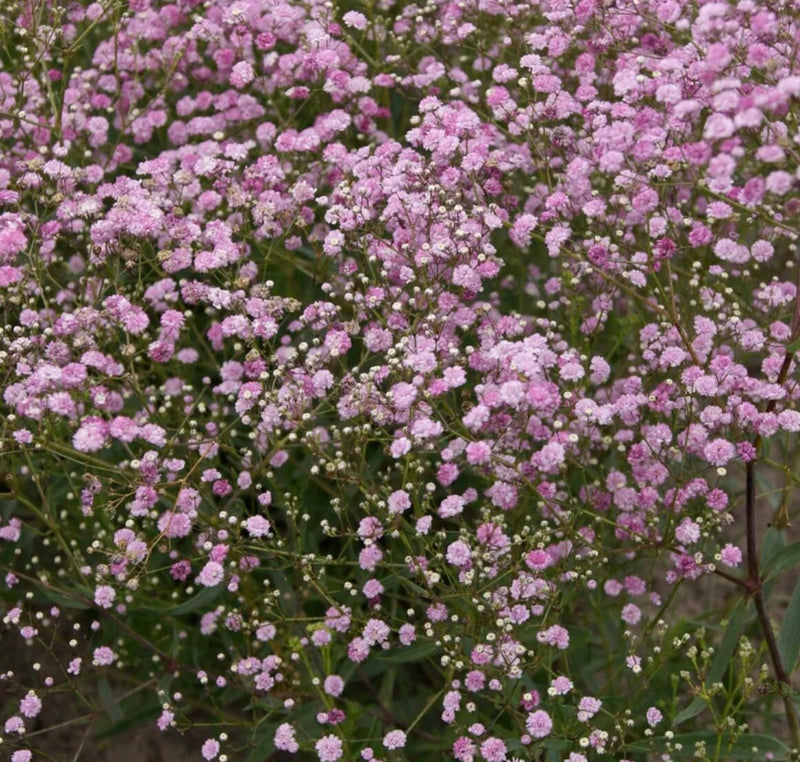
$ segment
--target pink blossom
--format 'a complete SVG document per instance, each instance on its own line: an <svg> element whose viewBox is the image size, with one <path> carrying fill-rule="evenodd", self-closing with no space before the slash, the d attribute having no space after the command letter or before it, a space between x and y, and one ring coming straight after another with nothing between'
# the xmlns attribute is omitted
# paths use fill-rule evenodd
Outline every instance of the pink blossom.
<svg viewBox="0 0 800 762"><path fill-rule="evenodd" d="M565 628L559 625L554 625L546 629L540 630L537 634L537 640L541 643L545 643L549 645L554 646L561 650L565 650L569 644L569 633Z"/></svg>
<svg viewBox="0 0 800 762"><path fill-rule="evenodd" d="M470 562L471 554L469 547L467 544L459 540L449 545L447 549L446 556L448 562L456 566L461 567L467 566Z"/></svg>
<svg viewBox="0 0 800 762"><path fill-rule="evenodd" d="M734 444L724 439L718 438L706 444L703 449L703 455L708 462L714 466L723 466L736 456L736 449Z"/></svg>
<svg viewBox="0 0 800 762"><path fill-rule="evenodd" d="M342 692L344 688L344 681L337 675L330 675L325 678L324 685L325 693L334 697L338 697Z"/></svg>
<svg viewBox="0 0 800 762"><path fill-rule="evenodd" d="M220 583L224 577L224 569L222 565L216 561L207 561L197 577L197 582L206 587L212 587Z"/></svg>
<svg viewBox="0 0 800 762"><path fill-rule="evenodd" d="M367 23L367 19L365 15L356 11L349 11L344 14L343 19L345 25L352 28L363 31L366 27Z"/></svg>
<svg viewBox="0 0 800 762"><path fill-rule="evenodd" d="M726 566L733 567L739 566L742 562L743 556L741 549L728 542L720 551L720 559Z"/></svg>
<svg viewBox="0 0 800 762"><path fill-rule="evenodd" d="M646 713L646 718L648 723L650 727L654 727L660 723L663 717L662 712L658 708L654 707L649 707Z"/></svg>
<svg viewBox="0 0 800 762"><path fill-rule="evenodd" d="M486 762L505 762L507 759L507 748L504 742L500 738L491 737L486 739L481 743L480 752Z"/></svg>
<svg viewBox="0 0 800 762"><path fill-rule="evenodd" d="M406 734L401 730L394 730L387 733L384 737L383 744L387 749L392 750L403 748L406 743Z"/></svg>
<svg viewBox="0 0 800 762"><path fill-rule="evenodd" d="M398 514L405 511L411 507L411 502L408 493L403 490L396 490L388 497L388 507L390 513Z"/></svg>
<svg viewBox="0 0 800 762"><path fill-rule="evenodd" d="M299 751L299 745L295 739L295 729L291 724L284 722L275 730L274 743L276 748L280 750L295 753Z"/></svg>
<svg viewBox="0 0 800 762"><path fill-rule="evenodd" d="M602 705L602 701L594 697L588 696L583 696L578 703L578 719L582 722L586 722L594 716L598 712Z"/></svg>
<svg viewBox="0 0 800 762"><path fill-rule="evenodd" d="M315 747L320 762L335 762L341 758L343 753L343 748L341 740L336 735L325 735L316 742Z"/></svg>
<svg viewBox="0 0 800 762"><path fill-rule="evenodd" d="M701 528L699 524L686 517L676 529L675 532L676 539L683 544L693 544L699 541L701 534Z"/></svg>
<svg viewBox="0 0 800 762"><path fill-rule="evenodd" d="M532 737L538 739L544 738L550 734L553 728L553 722L549 715L546 711L539 709L527 715L525 724L526 728Z"/></svg>
<svg viewBox="0 0 800 762"><path fill-rule="evenodd" d="M255 77L255 72L251 63L247 61L240 61L233 66L229 79L231 85L237 88L242 88L251 83Z"/></svg>
<svg viewBox="0 0 800 762"><path fill-rule="evenodd" d="M41 700L33 690L29 690L20 702L20 712L24 717L31 718L38 716L42 708L42 704Z"/></svg>
<svg viewBox="0 0 800 762"><path fill-rule="evenodd" d="M93 649L93 663L99 666L107 666L113 663L113 662L116 657L113 651L109 647L104 646Z"/></svg>
<svg viewBox="0 0 800 762"><path fill-rule="evenodd" d="M632 626L638 624L642 617L642 613L638 606L632 603L630 603L623 607L621 615L622 620L627 624Z"/></svg>
<svg viewBox="0 0 800 762"><path fill-rule="evenodd" d="M257 538L268 537L271 531L271 524L267 519L260 515L255 515L248 518L244 523L244 527L250 535Z"/></svg>
<svg viewBox="0 0 800 762"><path fill-rule="evenodd" d="M111 608L116 594L114 589L107 585L100 585L95 589L94 600L97 605L106 609Z"/></svg>
<svg viewBox="0 0 800 762"><path fill-rule="evenodd" d="M416 638L416 633L415 628L413 625L406 623L399 628L398 633L398 637L403 646L409 646Z"/></svg>

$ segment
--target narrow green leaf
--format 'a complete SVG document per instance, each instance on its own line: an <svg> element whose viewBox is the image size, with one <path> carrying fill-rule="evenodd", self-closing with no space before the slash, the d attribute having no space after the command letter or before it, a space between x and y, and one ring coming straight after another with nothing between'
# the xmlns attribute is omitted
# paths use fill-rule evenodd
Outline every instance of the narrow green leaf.
<svg viewBox="0 0 800 762"><path fill-rule="evenodd" d="M60 606L66 608L82 610L87 610L92 607L88 600L87 596L89 592L88 590L79 597L80 593L72 593L70 590L65 593L48 588L43 588L42 591L45 597Z"/></svg>
<svg viewBox="0 0 800 762"><path fill-rule="evenodd" d="M764 559L763 566L763 574L764 578L772 577L800 563L800 540L779 550L770 557Z"/></svg>
<svg viewBox="0 0 800 762"><path fill-rule="evenodd" d="M672 724L676 726L694 717L703 711L706 706L706 702L703 698L698 696L693 699L691 703L676 715Z"/></svg>
<svg viewBox="0 0 800 762"><path fill-rule="evenodd" d="M784 549L786 542L785 535L785 531L771 527L765 532L761 547L761 567L764 568L770 564L770 559L774 558Z"/></svg>
<svg viewBox="0 0 800 762"><path fill-rule="evenodd" d="M119 703L115 698L108 682L105 678L101 678L98 682L98 692L101 705L107 714L115 724L124 719L124 713Z"/></svg>
<svg viewBox="0 0 800 762"><path fill-rule="evenodd" d="M730 618L723 639L715 653L715 657L709 672L707 680L709 684L717 682L722 678L736 650L744 625L746 610L746 605L739 604L736 608Z"/></svg>
<svg viewBox="0 0 800 762"><path fill-rule="evenodd" d="M674 749L680 743L685 751L685 756L672 756L676 759L694 759L695 743L704 742L708 750L714 750L718 743L725 754L724 759L728 762L736 760L764 760L767 752L771 752L773 760L784 760L788 758L789 748L774 737L758 734L744 734L737 737L735 741L728 734L721 737L714 730L674 735L669 737L665 736L634 742L627 749L638 751L648 751L652 749L658 752L663 752L670 748Z"/></svg>
<svg viewBox="0 0 800 762"><path fill-rule="evenodd" d="M106 725L94 729L92 734L95 739L113 738L150 722L154 722L160 711L157 706L148 702L142 703L135 703L135 699L132 707L130 700L126 701L126 707L122 712L122 719L115 721L111 721Z"/></svg>
<svg viewBox="0 0 800 762"><path fill-rule="evenodd" d="M800 337L791 342L786 346L785 350L787 354L797 352L800 348Z"/></svg>
<svg viewBox="0 0 800 762"><path fill-rule="evenodd" d="M424 596L428 594L428 590L418 584L412 580L404 577L402 579L402 583L417 595Z"/></svg>
<svg viewBox="0 0 800 762"><path fill-rule="evenodd" d="M382 654L379 658L382 661L392 663L410 663L422 661L437 652L438 648L432 642L423 642Z"/></svg>
<svg viewBox="0 0 800 762"><path fill-rule="evenodd" d="M706 684L710 685L721 680L734 654L743 630L747 606L740 604L735 609L729 620L722 640L717 650L706 679ZM674 718L673 725L677 725L696 716L705 708L706 702L698 696Z"/></svg>
<svg viewBox="0 0 800 762"><path fill-rule="evenodd" d="M254 741L254 747L250 754L245 758L245 762L263 762L268 759L275 749L274 744L274 734L280 723L269 723L260 726L256 734Z"/></svg>
<svg viewBox="0 0 800 762"><path fill-rule="evenodd" d="M177 616L194 612L208 605L220 597L224 588L221 584L213 587L205 588L195 595L182 603L175 606L164 609L158 609L162 613Z"/></svg>
<svg viewBox="0 0 800 762"><path fill-rule="evenodd" d="M571 746L571 741L564 739L548 739L543 744L547 752L546 762L560 762L565 758L565 754Z"/></svg>
<svg viewBox="0 0 800 762"><path fill-rule="evenodd" d="M800 651L800 581L798 581L784 616L777 639L778 649L785 669L790 675L794 670Z"/></svg>

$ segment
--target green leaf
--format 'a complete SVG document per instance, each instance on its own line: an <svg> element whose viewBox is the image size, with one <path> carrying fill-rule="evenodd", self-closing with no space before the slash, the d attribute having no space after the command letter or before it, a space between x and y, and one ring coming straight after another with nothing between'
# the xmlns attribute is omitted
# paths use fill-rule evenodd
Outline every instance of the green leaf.
<svg viewBox="0 0 800 762"><path fill-rule="evenodd" d="M724 759L728 762L735 760L764 760L766 752L772 752L774 761L788 759L789 747L773 737L759 734L744 734L737 737L734 742L730 735L720 735L714 731L703 731L669 736L663 736L647 740L638 741L628 746L629 750L644 751L654 750L659 753L680 744L683 746L683 755L679 756L673 751L671 754L673 759L694 759L695 743L704 742L708 750L713 754L719 742L719 748L724 754Z"/></svg>
<svg viewBox="0 0 800 762"><path fill-rule="evenodd" d="M115 724L124 719L124 713L119 703L114 696L110 686L108 682L105 678L101 678L98 682L98 692L101 705L107 714Z"/></svg>
<svg viewBox="0 0 800 762"><path fill-rule="evenodd" d="M720 681L729 665L738 644L744 625L747 606L740 603L735 609L729 620L722 640L717 650L706 679L706 685L709 686ZM694 717L704 709L706 704L703 698L698 696L676 716L673 722L675 726Z"/></svg>
<svg viewBox="0 0 800 762"><path fill-rule="evenodd" d="M547 751L546 762L561 762L565 757L566 752L572 747L572 742L565 739L549 739L543 742L543 746Z"/></svg>
<svg viewBox="0 0 800 762"><path fill-rule="evenodd" d="M744 625L747 606L740 603L735 609L729 620L723 639L715 653L715 657L708 674L707 683L717 683L724 675L736 650Z"/></svg>
<svg viewBox="0 0 800 762"><path fill-rule="evenodd" d="M800 563L800 540L777 551L770 557L764 559L763 566L763 575L765 579L776 575Z"/></svg>
<svg viewBox="0 0 800 762"><path fill-rule="evenodd" d="M88 601L90 597L90 592L88 589L84 592L80 593L69 591L60 592L50 588L42 588L42 593L51 601L62 607L81 610L87 610L93 607Z"/></svg>
<svg viewBox="0 0 800 762"><path fill-rule="evenodd" d="M397 650L393 650L384 654L379 657L381 661L392 663L412 663L422 661L431 656L439 650L432 642L422 642Z"/></svg>
<svg viewBox="0 0 800 762"><path fill-rule="evenodd" d="M159 611L163 614L168 614L173 616L177 616L194 612L207 606L221 596L225 587L220 584L213 587L205 588L195 595L182 603L175 606L164 609L153 609Z"/></svg>
<svg viewBox="0 0 800 762"><path fill-rule="evenodd" d="M777 556L785 548L785 531L771 527L765 532L761 547L761 567L765 568L770 565L770 560Z"/></svg>
<svg viewBox="0 0 800 762"><path fill-rule="evenodd" d="M137 701L139 697L129 697L126 701L126 707L122 712L122 718L94 728L92 734L95 739L111 738L141 726L149 722L153 722L160 712L159 707L148 702Z"/></svg>
<svg viewBox="0 0 800 762"><path fill-rule="evenodd" d="M791 674L797 661L800 650L800 581L798 581L784 616L777 639L778 649L786 672Z"/></svg>
<svg viewBox="0 0 800 762"><path fill-rule="evenodd" d="M705 700L702 697L698 696L693 699L691 703L675 716L672 724L676 726L694 717L703 711L707 704Z"/></svg>
<svg viewBox="0 0 800 762"><path fill-rule="evenodd" d="M275 749L274 744L274 734L280 723L268 723L260 726L255 736L254 743L254 747L250 754L245 758L245 762L263 762L268 759Z"/></svg>
<svg viewBox="0 0 800 762"><path fill-rule="evenodd" d="M800 348L800 338L798 338L786 345L785 352L788 354L797 352Z"/></svg>

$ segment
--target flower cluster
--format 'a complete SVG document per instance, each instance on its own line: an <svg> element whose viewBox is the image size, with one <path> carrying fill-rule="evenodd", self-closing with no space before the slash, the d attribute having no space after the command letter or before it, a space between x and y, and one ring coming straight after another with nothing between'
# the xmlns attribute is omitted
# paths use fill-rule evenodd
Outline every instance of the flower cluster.
<svg viewBox="0 0 800 762"><path fill-rule="evenodd" d="M763 580L755 537L756 465L772 466L774 549L780 548L799 421L796 353L800 346L797 238L800 219L798 13L788 1L688 2L684 0L385 2L359 10L320 0L101 1L63 6L33 0L3 9L9 55L0 53L0 366L8 505L0 513L1 612L12 636L57 662L44 678L37 667L18 685L10 672L3 738L17 762L30 759L37 739L26 737L51 688L114 684L114 674L131 674L152 692L157 728L186 730L210 707L220 727L199 748L204 760L264 759L275 750L322 761L414 759L433 748L459 762L681 756L673 729L709 710L719 760L748 749L779 756L800 743L793 707L783 741L749 733L743 719L774 679L786 690L798 651L763 613ZM717 579L756 599L772 670L761 669L735 609L715 662L707 632L682 625L681 594ZM721 680L734 655L741 665L739 682Z"/></svg>

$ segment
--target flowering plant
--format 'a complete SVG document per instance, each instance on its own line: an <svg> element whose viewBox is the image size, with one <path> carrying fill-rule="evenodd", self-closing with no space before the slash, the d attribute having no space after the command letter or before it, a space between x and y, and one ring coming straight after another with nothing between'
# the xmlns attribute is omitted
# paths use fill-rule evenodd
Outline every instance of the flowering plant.
<svg viewBox="0 0 800 762"><path fill-rule="evenodd" d="M302 0L19 2L5 4L0 21L0 358L4 484L0 529L4 638L23 660L1 676L4 750L17 762L51 755L48 708L71 696L69 724L110 736L143 719L165 734L199 731L198 751L206 760L486 760L789 759L800 747L793 674L800 650L800 592L783 593L800 556L792 535L800 334L798 279L800 32L795 6L785 0L694 3L683 0L447 0L342 3Z"/></svg>

